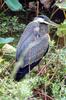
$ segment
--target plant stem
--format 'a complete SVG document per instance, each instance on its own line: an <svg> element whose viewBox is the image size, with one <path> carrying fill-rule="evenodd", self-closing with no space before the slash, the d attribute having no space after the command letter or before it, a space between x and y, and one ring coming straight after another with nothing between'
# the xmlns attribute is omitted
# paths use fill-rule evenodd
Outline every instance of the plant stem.
<svg viewBox="0 0 66 100"><path fill-rule="evenodd" d="M64 37L64 45L66 48L66 34Z"/></svg>

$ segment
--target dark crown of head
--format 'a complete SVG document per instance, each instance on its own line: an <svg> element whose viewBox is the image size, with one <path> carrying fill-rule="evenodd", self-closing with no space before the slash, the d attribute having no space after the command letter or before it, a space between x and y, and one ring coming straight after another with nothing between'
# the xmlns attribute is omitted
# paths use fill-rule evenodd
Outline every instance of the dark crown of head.
<svg viewBox="0 0 66 100"><path fill-rule="evenodd" d="M41 18L45 20L45 21L49 21L50 19L45 15L38 15L37 18Z"/></svg>

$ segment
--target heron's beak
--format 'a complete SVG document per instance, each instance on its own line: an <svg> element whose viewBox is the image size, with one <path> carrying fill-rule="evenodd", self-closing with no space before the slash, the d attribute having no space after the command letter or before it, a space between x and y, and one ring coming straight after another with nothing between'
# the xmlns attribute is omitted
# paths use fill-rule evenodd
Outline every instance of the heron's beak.
<svg viewBox="0 0 66 100"><path fill-rule="evenodd" d="M34 22L44 23L48 25L51 25L55 27L56 27L60 26L49 19L47 20L42 19L44 18L36 18L38 19L34 19Z"/></svg>
<svg viewBox="0 0 66 100"><path fill-rule="evenodd" d="M49 22L49 26L50 25L57 27L60 26L54 22L50 20Z"/></svg>
<svg viewBox="0 0 66 100"><path fill-rule="evenodd" d="M44 23L55 27L58 27L59 25L50 20L46 21L44 21Z"/></svg>

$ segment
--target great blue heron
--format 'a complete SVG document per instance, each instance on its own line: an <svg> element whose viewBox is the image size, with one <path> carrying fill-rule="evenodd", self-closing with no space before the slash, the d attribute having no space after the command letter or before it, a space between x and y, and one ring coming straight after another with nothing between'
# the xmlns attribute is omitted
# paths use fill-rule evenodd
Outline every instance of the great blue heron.
<svg viewBox="0 0 66 100"><path fill-rule="evenodd" d="M56 24L54 22L50 21L50 20L47 16L43 15L38 15L40 16L35 17L33 21L28 24L23 33L18 43L17 47L16 56L16 60L18 68L17 69L15 73L14 79L17 81L18 81L25 76L25 73L26 75L29 71L29 69L32 70L34 66L36 66L41 60L43 56L47 53L49 45L48 41L49 39L48 29L48 25L51 25L56 26ZM17 63L20 62L19 64Z"/></svg>

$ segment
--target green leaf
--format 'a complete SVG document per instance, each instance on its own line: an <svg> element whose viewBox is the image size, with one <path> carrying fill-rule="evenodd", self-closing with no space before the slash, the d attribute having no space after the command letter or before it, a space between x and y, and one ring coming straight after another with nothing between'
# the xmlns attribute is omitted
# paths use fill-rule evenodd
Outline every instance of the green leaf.
<svg viewBox="0 0 66 100"><path fill-rule="evenodd" d="M7 43L13 42L14 38L10 37L8 38L0 38L0 47L1 49L3 45Z"/></svg>
<svg viewBox="0 0 66 100"><path fill-rule="evenodd" d="M57 33L58 36L61 36L66 35L66 20L64 20L64 22L58 26Z"/></svg>
<svg viewBox="0 0 66 100"><path fill-rule="evenodd" d="M60 50L59 54L59 58L62 64L66 66L66 48L64 48ZM65 66L64 71L66 74L66 68Z"/></svg>
<svg viewBox="0 0 66 100"><path fill-rule="evenodd" d="M57 3L56 1L55 5L59 7L60 9L65 10L66 10L66 0L63 1L63 0L62 1L61 3Z"/></svg>
<svg viewBox="0 0 66 100"><path fill-rule="evenodd" d="M15 38L10 38L12 37L8 38L0 38L0 44L3 44L12 42L14 39Z"/></svg>

